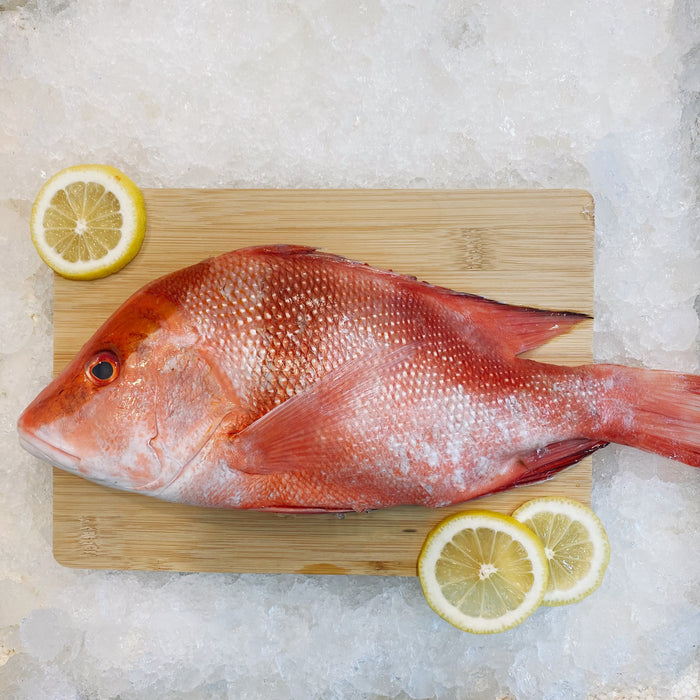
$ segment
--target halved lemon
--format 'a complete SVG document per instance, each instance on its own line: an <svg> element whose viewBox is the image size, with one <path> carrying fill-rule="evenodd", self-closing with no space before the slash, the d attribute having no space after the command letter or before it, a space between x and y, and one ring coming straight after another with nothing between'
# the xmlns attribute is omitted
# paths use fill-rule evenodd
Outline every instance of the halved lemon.
<svg viewBox="0 0 700 700"><path fill-rule="evenodd" d="M469 511L451 516L436 526L429 534L424 544L418 560L418 574L427 602L436 613L458 628L476 634L501 632L519 624L535 611L541 602L548 585L548 565L543 546L532 531L512 517L489 511Z"/></svg>
<svg viewBox="0 0 700 700"><path fill-rule="evenodd" d="M560 497L542 497L528 501L513 513L513 517L527 526L535 532L543 544L549 567L549 585L542 602L550 606L567 604L579 601L597 589L602 581L610 556L610 545L602 523L591 509L576 500Z"/></svg>
<svg viewBox="0 0 700 700"><path fill-rule="evenodd" d="M64 169L53 176L44 184L33 205L30 225L32 240L40 256L55 271L66 278L87 280L106 276L123 268L138 252L143 241L146 223L145 203L141 191L125 174L113 167L105 165L79 165Z"/></svg>

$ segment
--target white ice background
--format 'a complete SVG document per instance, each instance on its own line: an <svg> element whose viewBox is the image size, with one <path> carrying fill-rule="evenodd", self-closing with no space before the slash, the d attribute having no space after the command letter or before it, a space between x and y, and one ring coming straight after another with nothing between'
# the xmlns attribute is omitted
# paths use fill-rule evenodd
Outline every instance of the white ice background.
<svg viewBox="0 0 700 700"><path fill-rule="evenodd" d="M94 572L61 568L51 557L51 470L18 447L16 417L52 375L52 275L34 252L27 227L31 204L44 179L66 165L102 161L124 169L141 187L378 187L409 188L570 187L590 189L596 199L595 347L597 360L698 372L700 121L700 5L694 0L248 0L60 0L0 0L0 676L1 698L453 698L457 699L696 698L699 690L700 588L700 471L629 449L610 447L595 455L593 504L611 536L612 556L603 586L574 607L540 610L518 629L488 638L463 634L432 614L413 578Z"/></svg>

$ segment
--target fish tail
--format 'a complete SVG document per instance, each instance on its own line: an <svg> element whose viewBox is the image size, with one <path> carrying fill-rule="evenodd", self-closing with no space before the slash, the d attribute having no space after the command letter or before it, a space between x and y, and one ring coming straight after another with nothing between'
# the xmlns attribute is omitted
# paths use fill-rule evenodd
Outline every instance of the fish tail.
<svg viewBox="0 0 700 700"><path fill-rule="evenodd" d="M700 376L665 371L604 365L597 365L595 370L607 390L598 404L599 416L602 420L601 439L630 446L667 457L700 468Z"/></svg>

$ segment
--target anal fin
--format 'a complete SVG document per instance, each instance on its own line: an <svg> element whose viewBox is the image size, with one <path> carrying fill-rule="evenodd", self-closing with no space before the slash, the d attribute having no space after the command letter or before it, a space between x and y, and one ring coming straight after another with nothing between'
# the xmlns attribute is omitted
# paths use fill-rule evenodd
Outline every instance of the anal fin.
<svg viewBox="0 0 700 700"><path fill-rule="evenodd" d="M588 455L605 446L606 442L583 438L577 438L551 444L520 456L519 461L524 469L520 478L508 486L524 485L541 481L550 478L563 469L576 463Z"/></svg>

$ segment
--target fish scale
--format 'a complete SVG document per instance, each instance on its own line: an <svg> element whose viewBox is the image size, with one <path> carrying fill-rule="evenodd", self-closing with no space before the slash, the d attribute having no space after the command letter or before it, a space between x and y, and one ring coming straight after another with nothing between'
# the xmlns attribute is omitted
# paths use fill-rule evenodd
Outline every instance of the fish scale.
<svg viewBox="0 0 700 700"><path fill-rule="evenodd" d="M700 377L607 365L560 367L517 357L582 321L583 315L510 306L472 295L454 292L301 246L268 246L239 250L178 271L146 285L111 316L62 373L26 410L17 424L26 449L66 469L111 486L196 505L308 512L376 509L402 504L442 506L548 477L612 440L700 465ZM106 381L89 374L97 358L115 368ZM110 433L95 429L109 423Z"/></svg>
<svg viewBox="0 0 700 700"><path fill-rule="evenodd" d="M400 310L394 305L379 312L371 302L375 294L367 283L360 289L352 289L352 281L341 273L332 282L324 269L313 269L298 275L293 265L280 266L271 271L263 265L249 265L245 271L256 278L266 280L264 288L253 289L237 271L215 268L215 275L206 275L194 282L184 281L188 292L182 301L184 313L190 316L205 342L215 346L220 338L218 360L233 382L240 382L239 366L243 365L248 383L243 392L256 398L254 413L265 412L290 396L302 391L341 364L380 344L405 343L413 331L410 309ZM354 300L348 293L349 288L353 290ZM351 308L352 320L347 316Z"/></svg>

